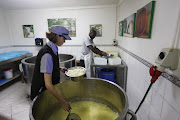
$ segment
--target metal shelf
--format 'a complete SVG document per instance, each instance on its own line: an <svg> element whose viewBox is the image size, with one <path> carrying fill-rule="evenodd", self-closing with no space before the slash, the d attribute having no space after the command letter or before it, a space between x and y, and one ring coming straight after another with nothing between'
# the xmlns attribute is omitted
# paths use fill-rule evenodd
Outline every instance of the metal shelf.
<svg viewBox="0 0 180 120"><path fill-rule="evenodd" d="M14 73L12 78L6 81L5 81L2 83L0 85L1 86L19 77L20 75L21 77L21 73L19 69L19 65L21 62L21 60L27 57L33 56L32 55L32 53L28 53L30 54L25 54L18 57L17 57L10 59L2 61L0 61L0 73L2 76L3 72L2 73L3 69L12 68L13 68L13 73Z"/></svg>
<svg viewBox="0 0 180 120"><path fill-rule="evenodd" d="M107 65L109 64L105 65L97 65L93 63L91 65L91 77L97 77L96 68L98 67L111 68L115 69L116 73L115 72L116 79L116 83L120 86L126 91L127 77L127 67L126 63L122 60L122 64L116 65Z"/></svg>
<svg viewBox="0 0 180 120"><path fill-rule="evenodd" d="M20 76L21 76L21 72L16 72L13 76L13 77L6 81L0 84L0 86L1 86L17 78Z"/></svg>

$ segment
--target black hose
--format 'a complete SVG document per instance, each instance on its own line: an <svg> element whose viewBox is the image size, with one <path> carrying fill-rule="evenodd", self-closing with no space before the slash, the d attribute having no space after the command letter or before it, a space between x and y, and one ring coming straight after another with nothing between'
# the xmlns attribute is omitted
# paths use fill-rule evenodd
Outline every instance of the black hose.
<svg viewBox="0 0 180 120"><path fill-rule="evenodd" d="M136 114L144 101L149 91L153 84L152 82L151 82L143 98L135 112L135 114Z"/></svg>
<svg viewBox="0 0 180 120"><path fill-rule="evenodd" d="M143 98L135 112L135 115L137 113L145 99L149 91L153 84L152 82L151 82ZM129 120L133 120L133 118L132 118Z"/></svg>

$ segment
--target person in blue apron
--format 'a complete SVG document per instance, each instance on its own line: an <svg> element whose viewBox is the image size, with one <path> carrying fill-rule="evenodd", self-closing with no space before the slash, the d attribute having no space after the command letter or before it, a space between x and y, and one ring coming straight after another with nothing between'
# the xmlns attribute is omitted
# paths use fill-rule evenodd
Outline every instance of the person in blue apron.
<svg viewBox="0 0 180 120"><path fill-rule="evenodd" d="M101 56L107 56L107 53L98 49L95 45L93 41L94 37L95 39L96 34L96 30L92 29L91 29L89 33L89 35L84 38L83 37L82 49L81 51L82 55L81 53L80 64L81 66L86 68L86 77L89 78L91 77L90 66L92 61L93 53L93 52L100 55Z"/></svg>
<svg viewBox="0 0 180 120"><path fill-rule="evenodd" d="M66 28L62 26L57 25L55 26L51 26L50 31L50 33L46 33L46 36L49 40L50 41L39 50L36 60L34 71L32 82L31 91L30 99L32 100L38 95L42 92L47 89L60 103L61 104L63 109L67 111L69 111L71 108L69 103L63 99L63 98L57 91L54 86L56 84L60 83L60 71L64 72L68 69L64 68L59 68L58 48L58 46L62 46L65 42L65 40L70 40L72 39L68 36L69 32Z"/></svg>

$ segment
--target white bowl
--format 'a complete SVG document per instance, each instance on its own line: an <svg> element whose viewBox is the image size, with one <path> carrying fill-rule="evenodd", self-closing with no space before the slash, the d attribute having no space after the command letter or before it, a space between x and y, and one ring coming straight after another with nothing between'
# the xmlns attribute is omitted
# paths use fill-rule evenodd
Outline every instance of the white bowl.
<svg viewBox="0 0 180 120"><path fill-rule="evenodd" d="M70 77L72 81L80 81L82 79L86 72L86 69L84 67L76 66L74 67L72 67L68 69L65 73L68 77ZM84 71L84 73L80 75L76 76L72 76L68 74L69 69L70 70L74 70L75 69L83 69Z"/></svg>

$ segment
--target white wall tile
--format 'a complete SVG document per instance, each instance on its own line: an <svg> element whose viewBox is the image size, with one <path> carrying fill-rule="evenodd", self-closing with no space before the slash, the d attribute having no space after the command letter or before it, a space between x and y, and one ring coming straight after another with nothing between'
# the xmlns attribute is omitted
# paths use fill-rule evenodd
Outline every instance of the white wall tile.
<svg viewBox="0 0 180 120"><path fill-rule="evenodd" d="M136 109L137 109L144 96L144 95L140 89L134 89L135 91L134 92L136 96L137 100L136 98Z"/></svg>
<svg viewBox="0 0 180 120"><path fill-rule="evenodd" d="M79 52L81 52L82 48L82 46L79 46L78 49Z"/></svg>
<svg viewBox="0 0 180 120"><path fill-rule="evenodd" d="M150 107L150 112L148 116L148 120L160 120L160 116L156 110L154 109L152 105Z"/></svg>
<svg viewBox="0 0 180 120"><path fill-rule="evenodd" d="M62 47L62 53L66 53L66 48L64 47Z"/></svg>
<svg viewBox="0 0 180 120"><path fill-rule="evenodd" d="M77 53L78 52L74 51L70 53L75 56L77 59Z"/></svg>
<svg viewBox="0 0 180 120"><path fill-rule="evenodd" d="M60 47L61 49L59 50L63 52L61 53L65 53L66 49L65 47Z"/></svg>
<svg viewBox="0 0 180 120"><path fill-rule="evenodd" d="M164 98L171 106L179 112L180 112L180 88L175 85L169 81L167 81L166 86Z"/></svg>
<svg viewBox="0 0 180 120"><path fill-rule="evenodd" d="M0 49L0 53L8 52L12 52L13 51L12 47L3 47L1 48Z"/></svg>
<svg viewBox="0 0 180 120"><path fill-rule="evenodd" d="M140 62L139 61L140 64L139 65L140 71L139 72L143 79L144 78L145 78L148 71L147 67L143 64Z"/></svg>
<svg viewBox="0 0 180 120"><path fill-rule="evenodd" d="M78 56L77 56L76 60L80 60L81 54L82 53L78 52Z"/></svg>
<svg viewBox="0 0 180 120"><path fill-rule="evenodd" d="M137 120L141 120L141 118L138 112L136 115L137 116Z"/></svg>
<svg viewBox="0 0 180 120"><path fill-rule="evenodd" d="M61 47L58 47L58 53L62 53L62 48L63 47L59 48Z"/></svg>
<svg viewBox="0 0 180 120"><path fill-rule="evenodd" d="M137 120L141 120L140 113L137 113L136 116L137 116Z"/></svg>
<svg viewBox="0 0 180 120"><path fill-rule="evenodd" d="M69 48L71 52L76 52L76 47L68 47L68 50Z"/></svg>
<svg viewBox="0 0 180 120"><path fill-rule="evenodd" d="M141 106L138 112L139 112L139 113L141 120L146 120L149 115L150 106L149 108L150 104L151 103L147 100L145 100Z"/></svg>
<svg viewBox="0 0 180 120"><path fill-rule="evenodd" d="M138 87L131 83L130 83L128 87L127 88L127 92L129 96L128 95L129 104L129 108L134 111L136 110L138 105L139 105L140 101L142 98L143 97L140 98L139 96L142 96L142 92L140 91ZM141 93L141 95L138 94Z"/></svg>
<svg viewBox="0 0 180 120"><path fill-rule="evenodd" d="M151 104L152 98L152 90L153 92L152 86L148 93L146 99L148 99L150 102ZM146 80L144 86L145 90L144 88L144 95L145 93L149 87L150 83L149 84Z"/></svg>
<svg viewBox="0 0 180 120"><path fill-rule="evenodd" d="M138 75L136 71L133 71L133 77L134 75L133 80L133 81L137 86L137 88L140 82L143 83L140 81L143 81L141 76L139 74Z"/></svg>
<svg viewBox="0 0 180 120"><path fill-rule="evenodd" d="M162 107L163 101L162 95L161 97L159 93L156 93L158 92L153 89L152 92L152 102L151 103L154 108L155 108L159 115L160 114L161 114Z"/></svg>
<svg viewBox="0 0 180 120"><path fill-rule="evenodd" d="M166 81L167 81L164 77L160 76L153 85L153 87L163 98L164 96L165 87Z"/></svg>
<svg viewBox="0 0 180 120"><path fill-rule="evenodd" d="M67 47L66 50L68 54L71 53L72 50L71 47Z"/></svg>
<svg viewBox="0 0 180 120"><path fill-rule="evenodd" d="M138 73L139 75L140 67L139 69L139 64L140 64L138 60L134 59L131 60L133 60L133 64L132 65L133 69L137 75Z"/></svg>
<svg viewBox="0 0 180 120"><path fill-rule="evenodd" d="M164 100L163 103L162 112L161 116L161 120L178 120L179 118L179 112L178 112L173 108Z"/></svg>
<svg viewBox="0 0 180 120"><path fill-rule="evenodd" d="M145 74L145 79L149 84L151 81L152 76L150 76L149 70L150 68L144 65L145 67L145 72L146 76Z"/></svg>
<svg viewBox="0 0 180 120"><path fill-rule="evenodd" d="M63 54L67 53L66 52L66 48L64 47L62 47L60 52Z"/></svg>
<svg viewBox="0 0 180 120"><path fill-rule="evenodd" d="M127 78L127 84L133 82L133 78L134 80L133 75L133 71L130 69L128 69L127 73L132 75L128 75Z"/></svg>
<svg viewBox="0 0 180 120"><path fill-rule="evenodd" d="M137 78L139 79L138 83L138 87L142 92L144 95L145 91L145 86L146 82L140 75L136 75L140 77Z"/></svg>
<svg viewBox="0 0 180 120"><path fill-rule="evenodd" d="M8 21L6 15L6 11L3 9L1 9L2 7L0 9L0 27L1 25L0 32L0 37L1 35L0 40L0 44L1 42L0 46L7 46L12 45L13 41L12 43L11 36L9 31L9 27L10 27L8 23Z"/></svg>

